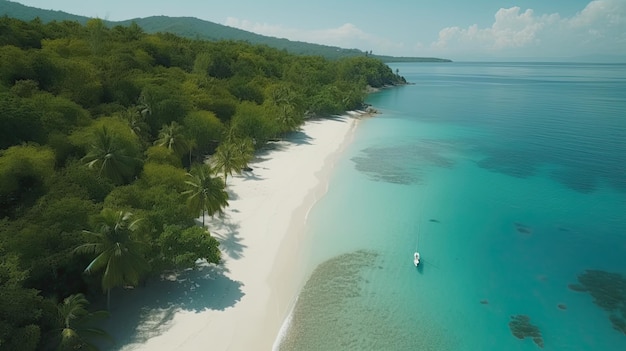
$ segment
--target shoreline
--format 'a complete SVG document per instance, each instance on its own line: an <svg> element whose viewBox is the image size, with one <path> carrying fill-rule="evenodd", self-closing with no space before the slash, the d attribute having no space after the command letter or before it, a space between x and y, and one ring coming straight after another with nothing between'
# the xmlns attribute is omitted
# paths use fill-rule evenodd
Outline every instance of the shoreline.
<svg viewBox="0 0 626 351"><path fill-rule="evenodd" d="M287 139L272 143L272 149L259 151L249 166L254 170L228 178L227 189L231 198L223 216L211 219L206 223L212 235L220 241L223 258L221 265L199 270L199 276L178 278L202 290L201 297L215 301L198 301L200 308L189 309L185 304L167 303L168 308L135 307L141 310L133 334L119 350L129 351L158 350L204 350L208 345L215 350L270 350L279 339L281 331L285 328L299 292L307 278L304 255L309 243L306 234L306 223L309 212L328 190L330 177L339 157L352 141L360 117L372 115L366 111L352 111L340 116L307 120L300 130L291 134ZM164 298L171 300L187 299L187 295L198 295L193 291L186 291L179 286ZM127 305L146 304L146 291L135 291L135 302L125 301ZM119 315L132 312L118 310ZM167 319L159 320L160 315L167 315ZM208 305L202 309L203 302Z"/></svg>

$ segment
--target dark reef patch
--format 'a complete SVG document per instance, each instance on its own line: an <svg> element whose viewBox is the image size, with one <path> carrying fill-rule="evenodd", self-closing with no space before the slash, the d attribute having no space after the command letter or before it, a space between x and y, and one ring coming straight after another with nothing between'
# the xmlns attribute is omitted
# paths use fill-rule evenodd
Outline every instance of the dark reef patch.
<svg viewBox="0 0 626 351"><path fill-rule="evenodd" d="M482 168L490 171L504 174L518 178L527 178L534 175L536 171L534 163L531 158L512 152L508 152L504 150L500 150L500 151L477 162L477 165Z"/></svg>
<svg viewBox="0 0 626 351"><path fill-rule="evenodd" d="M528 338L526 337L532 338L536 345L543 349L544 345L544 342L539 328L530 322L530 317L523 315L516 315L511 317L511 321L509 322L509 326L513 335L520 339Z"/></svg>
<svg viewBox="0 0 626 351"><path fill-rule="evenodd" d="M609 318L612 324L614 329L626 335L626 321L622 318L619 317L615 315L610 315L610 317Z"/></svg>
<svg viewBox="0 0 626 351"><path fill-rule="evenodd" d="M356 156L351 159L355 164L355 168L359 171L364 173L373 180L405 185L421 183L426 167L452 168L455 164L452 158L445 155L454 149L452 145L443 141L423 139L418 142L414 142L392 146L382 147L370 147L362 150L359 156Z"/></svg>
<svg viewBox="0 0 626 351"><path fill-rule="evenodd" d="M569 289L579 292L588 292L592 297L595 304L599 307L609 312L609 318L614 329L626 335L626 278L620 274L597 270L587 270L578 276L578 280L580 284L570 284Z"/></svg>
<svg viewBox="0 0 626 351"><path fill-rule="evenodd" d="M592 171L581 168L575 170L571 168L566 168L552 172L551 177L557 181L563 184L569 188L578 192L585 194L591 193L596 190L597 177L598 177L596 170Z"/></svg>
<svg viewBox="0 0 626 351"><path fill-rule="evenodd" d="M529 226L522 223L516 222L514 224L517 232L523 234L532 234L532 228Z"/></svg>
<svg viewBox="0 0 626 351"><path fill-rule="evenodd" d="M571 290L579 292L586 292L587 290L584 286L577 284L569 284L568 287Z"/></svg>

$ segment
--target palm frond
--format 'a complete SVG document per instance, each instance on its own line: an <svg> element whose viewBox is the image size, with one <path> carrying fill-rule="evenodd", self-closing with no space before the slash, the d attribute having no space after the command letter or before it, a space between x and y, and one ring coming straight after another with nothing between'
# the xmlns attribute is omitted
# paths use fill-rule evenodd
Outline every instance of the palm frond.
<svg viewBox="0 0 626 351"><path fill-rule="evenodd" d="M108 251L103 251L105 252L100 253L96 258L91 261L89 265L85 268L85 272L88 273L92 273L92 272L101 270L105 265L109 258L110 254Z"/></svg>
<svg viewBox="0 0 626 351"><path fill-rule="evenodd" d="M102 245L103 244L97 243L87 243L79 246L74 249L73 252L75 254L90 254L99 252Z"/></svg>

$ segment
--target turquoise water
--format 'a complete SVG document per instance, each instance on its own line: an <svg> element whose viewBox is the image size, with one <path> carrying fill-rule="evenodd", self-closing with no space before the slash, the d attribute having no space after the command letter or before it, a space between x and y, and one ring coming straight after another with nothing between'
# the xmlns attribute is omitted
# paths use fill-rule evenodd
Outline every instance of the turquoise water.
<svg viewBox="0 0 626 351"><path fill-rule="evenodd" d="M309 214L311 276L298 299L282 350L537 350L541 341L545 350L626 350L626 334L615 329L609 317L626 318L626 303L626 273L626 65L457 63L445 64L402 64L391 65L415 85L384 90L369 97L369 102L383 113L359 122L354 141L337 164L327 194ZM589 292L574 291L569 284L580 284L577 277L589 269L621 274L608 280L595 279L599 301L609 296L613 305L601 309ZM527 315L540 332L542 340L515 338L508 324L515 315ZM417 246L423 259L419 269L412 265L412 255Z"/></svg>

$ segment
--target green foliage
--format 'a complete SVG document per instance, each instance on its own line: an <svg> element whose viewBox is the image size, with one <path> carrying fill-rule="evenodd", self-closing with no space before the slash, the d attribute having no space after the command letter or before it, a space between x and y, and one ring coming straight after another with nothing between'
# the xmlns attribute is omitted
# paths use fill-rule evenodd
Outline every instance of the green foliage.
<svg viewBox="0 0 626 351"><path fill-rule="evenodd" d="M196 149L199 155L204 155L213 151L219 142L224 131L224 127L220 120L213 113L206 111L196 111L187 115L184 120L184 125L188 132L189 137L191 138L196 146Z"/></svg>
<svg viewBox="0 0 626 351"><path fill-rule="evenodd" d="M130 185L116 188L105 198L104 207L129 210L146 219L140 224L145 227L149 227L147 231L159 233L165 225L176 224L191 225L197 214L190 212L186 204L186 196L162 184L149 185L147 180L142 178L140 182ZM163 183L171 183L173 180L163 180Z"/></svg>
<svg viewBox="0 0 626 351"><path fill-rule="evenodd" d="M107 77L109 79L103 80L103 94L102 98L104 102L115 102L126 107L132 106L140 96L141 90L134 80L124 77L117 77L112 75ZM115 62L110 64L114 67L119 67L125 65L125 63ZM124 70L118 74L123 75ZM126 65L131 67L131 64Z"/></svg>
<svg viewBox="0 0 626 351"><path fill-rule="evenodd" d="M168 266L174 267L179 269L194 268L198 259L206 260L207 262L216 264L220 262L221 253L219 249L219 242L208 233L206 229L195 226L186 228L179 226L166 226L163 232L159 237L158 242L161 249L160 256L163 261L168 262Z"/></svg>
<svg viewBox="0 0 626 351"><path fill-rule="evenodd" d="M42 50L37 51L31 51L29 54L34 75L32 79L38 83L39 90L52 91L63 78L62 61L57 54Z"/></svg>
<svg viewBox="0 0 626 351"><path fill-rule="evenodd" d="M304 111L304 107L303 98L298 95L295 90L293 85L283 84L273 84L267 88L267 94L269 98L267 101L267 107L270 114L274 117L278 124L279 133L284 133L296 130L303 123Z"/></svg>
<svg viewBox="0 0 626 351"><path fill-rule="evenodd" d="M0 38L0 46L4 46L8 45L15 46L26 49L27 48L39 48L42 35L42 33L34 28L41 23L32 21L30 25L18 20L5 16L0 19L0 31L2 35Z"/></svg>
<svg viewBox="0 0 626 351"><path fill-rule="evenodd" d="M104 311L91 312L87 310L88 302L84 295L79 293L66 297L57 307L60 328L58 330L58 334L53 336L57 340L59 351L85 349L90 350L98 350L93 342L96 337L111 339L109 335L103 330L93 325L94 320L108 317L108 312Z"/></svg>
<svg viewBox="0 0 626 351"><path fill-rule="evenodd" d="M215 171L223 174L225 184L226 184L228 175L232 175L234 173L240 174L245 166L250 162L254 155L254 146L252 140L249 138L240 139L236 138L232 138L221 144L217 149L215 153L211 158L211 163Z"/></svg>
<svg viewBox="0 0 626 351"><path fill-rule="evenodd" d="M0 316L0 320L8 322L13 325L24 327L36 322L41 315L41 310L32 308L33 306L37 306L40 304L41 298L35 289L25 289L15 286L7 286L3 284L2 289L2 293L0 296L0 302L3 308ZM6 338L9 336L4 336L2 337Z"/></svg>
<svg viewBox="0 0 626 351"><path fill-rule="evenodd" d="M207 77L209 74L209 69L212 64L212 60L211 55L207 52L201 52L197 54L197 55L194 61L193 72L194 73L203 77Z"/></svg>
<svg viewBox="0 0 626 351"><path fill-rule="evenodd" d="M112 28L112 36L118 41L127 43L132 42L138 41L146 36L142 28L134 21L133 21L127 26L118 25Z"/></svg>
<svg viewBox="0 0 626 351"><path fill-rule="evenodd" d="M72 37L64 37L66 38L52 39L42 39L42 51L51 57L55 57L51 54L56 54L56 56L67 59L73 57L87 57L91 54L88 42L84 39Z"/></svg>
<svg viewBox="0 0 626 351"><path fill-rule="evenodd" d="M84 288L84 283L80 277L81 270L77 267L78 263L71 254L72 249L81 243L83 229L89 226L90 218L97 214L99 209L92 201L73 196L69 192L65 197L48 194L41 198L38 202L23 218L22 226L12 241L12 249L21 252L22 265L30 273L23 285L40 290L44 296L64 295L76 290Z"/></svg>
<svg viewBox="0 0 626 351"><path fill-rule="evenodd" d="M103 92L102 83L98 75L97 68L88 62L81 60L67 60L61 69L64 71L64 78L59 84L55 91L84 107L89 108L97 105L101 101Z"/></svg>
<svg viewBox="0 0 626 351"><path fill-rule="evenodd" d="M188 103L180 96L175 93L178 90L176 86L168 86L148 85L141 91L140 100L143 108L142 110L151 129L152 135L156 135L163 126L176 122L181 122L186 114L188 109L187 107ZM175 83L168 83L172 85Z"/></svg>
<svg viewBox="0 0 626 351"><path fill-rule="evenodd" d="M253 81L249 82L244 78L239 77L237 79L233 79L230 81L229 90L232 94L234 96L241 101L248 101L253 102L259 105L263 103L264 99L263 92L259 84Z"/></svg>
<svg viewBox="0 0 626 351"><path fill-rule="evenodd" d="M311 98L309 108L309 112L315 115L329 115L341 113L343 110L341 100L336 98L341 95L340 90L335 86L325 86Z"/></svg>
<svg viewBox="0 0 626 351"><path fill-rule="evenodd" d="M7 252L0 242L0 348L4 350L35 350L40 338L40 329L37 324L42 314L41 303L42 299L37 290L33 289L26 289L21 287L21 282L27 273L20 270L18 260L16 256Z"/></svg>
<svg viewBox="0 0 626 351"><path fill-rule="evenodd" d="M37 110L29 99L22 98L9 93L0 93L0 123L0 149L2 149L25 142L31 141L41 143L45 142L45 131L41 116L41 111Z"/></svg>
<svg viewBox="0 0 626 351"><path fill-rule="evenodd" d="M278 134L279 128L277 124L273 122L271 117L266 114L267 111L260 106L249 102L242 102L239 106L231 122L231 129L230 133L237 138L241 138L248 137L252 139L259 145L263 144L273 137Z"/></svg>
<svg viewBox="0 0 626 351"><path fill-rule="evenodd" d="M38 82L33 80L17 80L11 88L11 92L15 95L21 97L30 97L38 91Z"/></svg>
<svg viewBox="0 0 626 351"><path fill-rule="evenodd" d="M27 145L13 146L0 152L0 217L9 216L13 215L23 207L31 204L45 191L46 181L54 172L55 155L49 148L35 145Z"/></svg>
<svg viewBox="0 0 626 351"><path fill-rule="evenodd" d="M12 85L17 81L30 79L34 77L34 72L30 64L30 59L27 52L17 47L10 45L0 46L0 82L8 86Z"/></svg>
<svg viewBox="0 0 626 351"><path fill-rule="evenodd" d="M352 57L343 59L339 63L339 74L342 80L347 81L354 81L360 79L364 79L369 86L376 87L381 87L385 85L390 85L406 83L402 78L393 73L391 69L381 61L377 60L373 60L365 57Z"/></svg>
<svg viewBox="0 0 626 351"><path fill-rule="evenodd" d="M222 179L212 176L212 171L210 166L205 164L195 164L187 175L189 179L185 182L189 189L182 193L188 197L188 204L189 208L196 216L202 213L204 227L205 213L211 216L217 213L221 213L223 209L228 206L228 194L225 190L225 183Z"/></svg>
<svg viewBox="0 0 626 351"><path fill-rule="evenodd" d="M137 140L134 136L129 138L123 134L117 133L109 127L104 125L93 132L92 139L89 151L83 160L89 168L94 169L99 176L105 176L117 184L122 184L130 181L137 172L140 166L139 147Z"/></svg>
<svg viewBox="0 0 626 351"><path fill-rule="evenodd" d="M160 233L166 225L183 225L188 226L194 224L193 220L198 216L194 213L189 211L186 203L186 199L184 195L169 188L163 185L141 188L141 193L142 197L141 202L142 215L146 222L141 225L148 226L153 233Z"/></svg>
<svg viewBox="0 0 626 351"><path fill-rule="evenodd" d="M65 98L47 93L36 94L32 99L35 110L41 111L41 119L43 126L46 130L60 132L67 134L77 127L87 126L91 121L89 113L79 105Z"/></svg>
<svg viewBox="0 0 626 351"><path fill-rule="evenodd" d="M209 64L207 68L207 72L209 76L221 79L231 78L234 74L232 64L233 66L233 58L227 52L217 49L219 50L213 51L209 54Z"/></svg>
<svg viewBox="0 0 626 351"><path fill-rule="evenodd" d="M174 151L164 146L157 146L159 145L149 147L146 152L146 162L151 163L166 164L178 167L182 166L180 157L174 153Z"/></svg>
<svg viewBox="0 0 626 351"><path fill-rule="evenodd" d="M62 171L58 173L51 183L51 188L56 192L60 194L74 194L71 190L72 188L77 189L75 194L80 194L83 190L86 198L100 204L114 187L113 183L108 178L99 177L85 167L83 163L76 160L72 160L66 164Z"/></svg>
<svg viewBox="0 0 626 351"><path fill-rule="evenodd" d="M96 18L88 20L85 26L88 40L90 45L91 50L94 55L102 55L107 48L108 38L109 34L109 30L106 26L103 20Z"/></svg>
<svg viewBox="0 0 626 351"><path fill-rule="evenodd" d="M184 134L183 126L179 125L177 122L173 121L168 125L164 125L159 132L158 139L153 143L157 146L161 146L173 151L176 155L180 157L189 151L191 147L191 143L189 142Z"/></svg>
<svg viewBox="0 0 626 351"><path fill-rule="evenodd" d="M102 289L108 291L115 287L128 285L137 286L140 280L149 270L149 265L143 253L145 245L137 240L134 232L139 228L138 220L134 219L132 214L128 212L104 209L95 227L95 231L84 231L87 242L77 247L74 252L78 254L96 255L85 269L85 273L92 273L104 270L102 277Z"/></svg>
<svg viewBox="0 0 626 351"><path fill-rule="evenodd" d="M41 331L38 325L31 324L21 328L14 331L10 341L5 345L8 350L12 349L27 350L36 350L41 336Z"/></svg>
<svg viewBox="0 0 626 351"><path fill-rule="evenodd" d="M145 163L141 177L141 181L150 187L157 186L164 186L174 192L179 193L185 190L186 173L183 169L167 164Z"/></svg>

